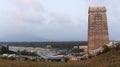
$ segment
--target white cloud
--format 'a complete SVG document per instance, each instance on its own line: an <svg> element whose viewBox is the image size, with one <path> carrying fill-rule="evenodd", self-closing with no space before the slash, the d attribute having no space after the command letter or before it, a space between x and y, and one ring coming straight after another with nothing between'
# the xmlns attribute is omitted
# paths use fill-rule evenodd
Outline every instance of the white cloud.
<svg viewBox="0 0 120 67"><path fill-rule="evenodd" d="M60 23L69 23L73 22L72 19L74 18L70 17L72 16L64 13L51 13L50 15L53 19L52 18L51 22Z"/></svg>
<svg viewBox="0 0 120 67"><path fill-rule="evenodd" d="M44 11L43 5L37 0L12 0L13 3L17 6L23 10L23 9L26 10L32 9L35 10L40 11Z"/></svg>
<svg viewBox="0 0 120 67"><path fill-rule="evenodd" d="M29 13L25 12L13 12L12 14L11 12L11 17L15 20L16 20L20 22L21 21L22 22L26 22L31 23L29 22L34 23L41 23L45 20L43 16L38 13L32 12L34 13L28 12Z"/></svg>

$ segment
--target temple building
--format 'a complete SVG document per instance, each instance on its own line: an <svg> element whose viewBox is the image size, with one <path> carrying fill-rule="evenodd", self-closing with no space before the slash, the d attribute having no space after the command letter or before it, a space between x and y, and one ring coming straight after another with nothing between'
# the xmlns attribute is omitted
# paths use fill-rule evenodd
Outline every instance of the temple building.
<svg viewBox="0 0 120 67"><path fill-rule="evenodd" d="M89 9L88 14L89 12L88 21L88 51L90 51L98 48L105 44L109 43L108 30L107 22L106 9L105 7L89 7Z"/></svg>

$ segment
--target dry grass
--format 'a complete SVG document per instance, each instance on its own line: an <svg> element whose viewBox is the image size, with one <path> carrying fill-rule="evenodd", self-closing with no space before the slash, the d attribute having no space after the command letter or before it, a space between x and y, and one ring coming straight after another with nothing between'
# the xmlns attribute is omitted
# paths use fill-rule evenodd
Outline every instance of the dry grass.
<svg viewBox="0 0 120 67"><path fill-rule="evenodd" d="M0 60L0 67L120 67L120 50L116 51L117 50L113 50L105 54L103 54L99 56L97 56L93 58L80 62L66 62L68 63L60 62L39 62L25 61L18 61L14 60L16 61L6 60Z"/></svg>
<svg viewBox="0 0 120 67"><path fill-rule="evenodd" d="M79 62L75 63L77 62L70 62L66 63L58 62L37 62L23 61L15 61L5 60L1 60L0 63L0 67L80 67L80 66Z"/></svg>
<svg viewBox="0 0 120 67"><path fill-rule="evenodd" d="M120 67L120 50L116 50L114 49L109 52L105 54L100 55L90 59L84 61L80 63L83 67Z"/></svg>
<svg viewBox="0 0 120 67"><path fill-rule="evenodd" d="M0 60L0 67L80 67L80 63L76 62L70 62L66 63L62 62L39 62L25 61L16 61L4 60Z"/></svg>

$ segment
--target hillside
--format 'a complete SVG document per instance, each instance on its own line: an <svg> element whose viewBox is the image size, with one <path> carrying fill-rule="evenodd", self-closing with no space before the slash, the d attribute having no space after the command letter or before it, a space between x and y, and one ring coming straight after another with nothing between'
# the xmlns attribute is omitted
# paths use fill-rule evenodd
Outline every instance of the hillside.
<svg viewBox="0 0 120 67"><path fill-rule="evenodd" d="M80 63L82 67L120 67L120 48L119 50L113 49L111 51L104 54L102 54L98 56L91 58Z"/></svg>

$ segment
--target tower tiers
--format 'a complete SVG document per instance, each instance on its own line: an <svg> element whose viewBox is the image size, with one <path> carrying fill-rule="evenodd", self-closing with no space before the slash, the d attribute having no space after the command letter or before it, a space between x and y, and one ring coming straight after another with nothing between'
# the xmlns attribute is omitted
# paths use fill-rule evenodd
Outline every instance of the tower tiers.
<svg viewBox="0 0 120 67"><path fill-rule="evenodd" d="M105 7L89 7L89 9L88 14L89 12L88 21L88 49L89 51L92 50L96 49L100 47L105 44L109 43L108 30L107 22L106 9Z"/></svg>

